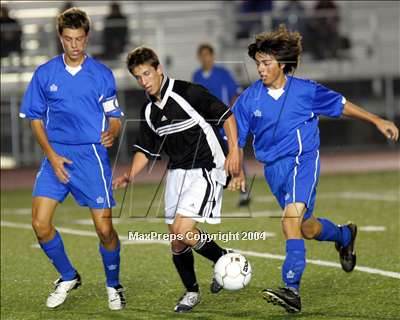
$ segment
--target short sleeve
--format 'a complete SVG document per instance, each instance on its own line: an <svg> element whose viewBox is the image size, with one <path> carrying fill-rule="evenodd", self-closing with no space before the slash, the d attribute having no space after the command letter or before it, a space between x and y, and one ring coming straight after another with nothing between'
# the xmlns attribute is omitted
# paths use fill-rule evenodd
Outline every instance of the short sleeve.
<svg viewBox="0 0 400 320"><path fill-rule="evenodd" d="M46 115L47 107L47 102L45 92L39 78L38 70L36 70L25 92L20 110L19 116L22 118L27 118L32 120L37 119L44 119Z"/></svg>
<svg viewBox="0 0 400 320"><path fill-rule="evenodd" d="M324 86L317 83L316 85L314 98L313 101L313 112L318 115L322 115L330 117L340 117L343 111L344 104L346 103L346 99L340 94L334 91L329 89Z"/></svg>
<svg viewBox="0 0 400 320"><path fill-rule="evenodd" d="M246 106L245 102L246 100L246 95L244 91L235 102L232 108L232 111L235 117L237 125L238 131L238 143L240 148L244 148L245 147L250 128L249 125L249 114L247 110L249 109L249 106Z"/></svg>
<svg viewBox="0 0 400 320"><path fill-rule="evenodd" d="M217 126L222 126L225 120L229 118L232 113L229 108L221 101L209 92L207 89L200 85L190 84L188 96L192 99L191 104L196 110L198 112L204 117L206 121L211 123Z"/></svg>
<svg viewBox="0 0 400 320"><path fill-rule="evenodd" d="M139 134L133 147L134 152L142 152L148 159L152 160L157 159L157 160L161 159L161 139L149 126L145 118L144 114L145 106L141 113L141 119L139 131Z"/></svg>
<svg viewBox="0 0 400 320"><path fill-rule="evenodd" d="M104 80L102 92L102 98L100 102L103 108L104 112L107 117L114 117L118 118L124 115L121 110L118 102L116 88L116 84L114 76L110 69L104 72Z"/></svg>

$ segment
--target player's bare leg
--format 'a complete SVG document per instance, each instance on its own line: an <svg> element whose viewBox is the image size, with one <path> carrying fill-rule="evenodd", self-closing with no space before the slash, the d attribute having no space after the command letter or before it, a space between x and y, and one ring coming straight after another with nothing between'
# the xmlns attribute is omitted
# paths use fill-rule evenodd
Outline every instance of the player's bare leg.
<svg viewBox="0 0 400 320"><path fill-rule="evenodd" d="M64 249L63 242L60 235L52 224L53 218L58 202L56 200L45 197L34 197L32 205L32 226L41 247L59 273L60 273L60 278L55 281L55 289L49 296L46 302L47 307L51 308L55 308L61 305L66 299L70 291L77 288L81 285L81 278L70 262Z"/></svg>
<svg viewBox="0 0 400 320"><path fill-rule="evenodd" d="M112 223L112 214L111 209L107 208L103 209L90 209L95 228L100 241L99 250L101 255L106 276L106 286L108 297L108 302L110 310L120 310L124 308L126 304L126 300L124 294L124 289L120 283L119 279L120 263L120 244L117 232L115 230Z"/></svg>

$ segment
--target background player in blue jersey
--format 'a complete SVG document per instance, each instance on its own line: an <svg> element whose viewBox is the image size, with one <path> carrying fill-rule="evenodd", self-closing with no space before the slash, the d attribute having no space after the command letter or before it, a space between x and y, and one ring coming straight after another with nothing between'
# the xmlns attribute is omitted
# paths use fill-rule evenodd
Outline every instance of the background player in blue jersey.
<svg viewBox="0 0 400 320"><path fill-rule="evenodd" d="M123 289L119 281L120 255L120 242L112 224L111 207L115 205L111 187L111 170L106 147L111 147L122 126L119 119L122 114L118 106L114 77L110 69L85 54L90 26L90 22L86 13L76 8L70 8L57 17L57 26L60 40L64 50L64 54L57 56L36 69L24 96L20 116L31 120L32 130L45 155L36 179L33 191L32 216L32 225L42 249L60 274L60 278L55 283L55 291L51 293L47 300L46 307L55 308L62 304L71 290L80 286L81 282L80 276L67 257L60 234L53 226L52 221L56 207L71 193L79 205L89 207L96 230L100 240L99 250L103 261L106 277L106 285L109 301L109 308L113 310L122 309L125 305Z"/></svg>
<svg viewBox="0 0 400 320"><path fill-rule="evenodd" d="M302 49L300 33L288 31L283 25L278 30L257 35L255 42L249 45L248 54L255 61L260 78L241 94L232 108L238 123L239 141L242 156L248 134L254 135L254 149L256 158L265 165L265 176L269 186L283 210L282 229L286 239L286 257L282 267L282 277L285 287L276 289L267 289L262 292L267 301L282 306L289 312L298 312L302 309L299 292L300 280L306 265L304 239L311 239L334 242L339 254L341 264L344 271L349 272L354 269L356 262L354 246L357 230L356 224L351 224L340 226L324 218L316 218L313 214L320 169L318 115L333 117L345 116L362 120L374 124L381 133L390 140L397 141L400 134L395 124L367 111L348 101L342 95L315 82L294 77L289 75L297 66ZM243 174L231 181L230 187L235 188L239 184L244 185Z"/></svg>
<svg viewBox="0 0 400 320"><path fill-rule="evenodd" d="M241 91L241 89L230 72L224 67L219 65L215 65L215 59L214 48L208 44L201 44L197 50L197 56L201 65L201 67L194 72L192 77L192 81L205 87L215 96L228 106L231 106Z"/></svg>
<svg viewBox="0 0 400 320"><path fill-rule="evenodd" d="M225 68L219 65L215 65L215 56L214 49L210 44L204 43L205 44L200 44L197 50L197 56L200 63L201 67L194 72L192 78L192 82L199 84L208 89L210 93L211 93L228 106L232 106L241 91L241 88L236 81L231 73ZM245 206L249 204L250 200L248 192L240 190L239 206ZM221 135L225 140L227 139L223 127L219 130Z"/></svg>

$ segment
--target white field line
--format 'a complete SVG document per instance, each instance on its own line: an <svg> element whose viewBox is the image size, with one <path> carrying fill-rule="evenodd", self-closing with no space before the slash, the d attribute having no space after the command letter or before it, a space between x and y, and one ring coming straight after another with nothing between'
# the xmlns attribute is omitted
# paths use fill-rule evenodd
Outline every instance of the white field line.
<svg viewBox="0 0 400 320"><path fill-rule="evenodd" d="M320 199L332 199L355 200L377 201L392 202L400 202L400 193L397 191L383 192L379 192L347 191L341 192L323 192L318 194L317 197ZM1 208L2 213L20 215L31 215L31 208ZM258 196L252 197L252 200L259 203L275 203L276 199L270 195L263 196ZM252 216L261 216L276 215L277 211L257 211L252 213ZM225 217L245 216L246 213L242 212L238 212L226 213L222 212L223 216L222 217L227 216ZM62 211L68 212L71 210L68 208L62 208L62 207L57 210ZM136 203L135 208L147 208L147 206L141 206L139 207ZM115 206L114 210L119 210L119 206Z"/></svg>
<svg viewBox="0 0 400 320"><path fill-rule="evenodd" d="M358 227L358 230L366 232L382 232L386 231L386 227L384 226L362 226Z"/></svg>
<svg viewBox="0 0 400 320"><path fill-rule="evenodd" d="M361 266L356 266L355 270L363 272L372 274L376 274L387 277L393 278L400 279L400 272L395 272ZM234 250L247 256L260 257L260 258L280 260L284 260L286 258L281 255L267 253L263 253L251 251L246 251L238 250L234 249ZM59 227L58 230L64 233L69 234L84 236L97 237L96 233L92 231L79 230ZM342 269L340 264L328 261L309 259L307 259L307 263L316 265L321 266L337 268ZM29 224L15 223L7 221L1 221L1 226L22 229L26 229L31 230L32 226ZM155 243L160 244L169 245L168 241L156 241L137 241L136 244L146 244ZM122 243L130 242L126 236L120 236L120 239L124 242Z"/></svg>

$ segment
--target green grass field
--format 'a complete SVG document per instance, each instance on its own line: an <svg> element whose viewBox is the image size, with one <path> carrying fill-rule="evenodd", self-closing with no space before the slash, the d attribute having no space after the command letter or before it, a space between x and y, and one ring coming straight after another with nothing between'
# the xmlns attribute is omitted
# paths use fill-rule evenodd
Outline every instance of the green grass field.
<svg viewBox="0 0 400 320"><path fill-rule="evenodd" d="M337 267L308 264L302 280L302 297L303 311L297 315L287 315L283 309L266 303L259 293L265 287L280 285L280 268L282 262L277 255L284 255L284 241L280 231L280 219L267 215L279 216L279 210L262 178L255 180L252 192L251 216L246 208L240 211L236 208L238 194L225 191L223 210L225 216L236 216L224 219L222 225L204 226L211 233L218 232L267 231L276 234L266 240L248 241L243 240L221 243L225 246L249 252L248 258L254 269L251 284L243 290L212 295L207 289L213 273L211 264L202 257L196 255L196 269L202 292L202 301L191 314L177 315L172 311L176 301L184 291L172 264L169 247L164 243L144 244L126 240L122 250L121 280L126 289L128 304L125 310L118 312L108 312L103 270L98 250L98 242L94 234L89 233L85 235L71 234L73 230L93 232L88 211L77 206L71 197L57 209L55 226L71 229L61 233L70 258L82 276L83 286L72 292L65 304L55 310L46 310L45 301L54 281L58 276L45 256L37 247L33 232L30 228L30 190L1 193L1 319L8 319L242 319L400 319L400 213L399 172L383 173L322 176L320 181L315 215L329 218L338 223L345 223L349 220L356 222L359 226L383 226L385 231L368 232L360 230L357 243L358 266L370 267L347 274ZM129 231L151 232L165 232L166 228L158 208L160 191L147 218L143 218L157 185L135 185L134 193L128 192L121 218L114 220L121 238L127 238ZM307 246L307 259L338 263L338 257L333 244L308 241ZM255 257L253 253L268 253L274 256ZM375 269L393 272L380 274L371 273ZM122 198L122 191L114 195L117 201Z"/></svg>

